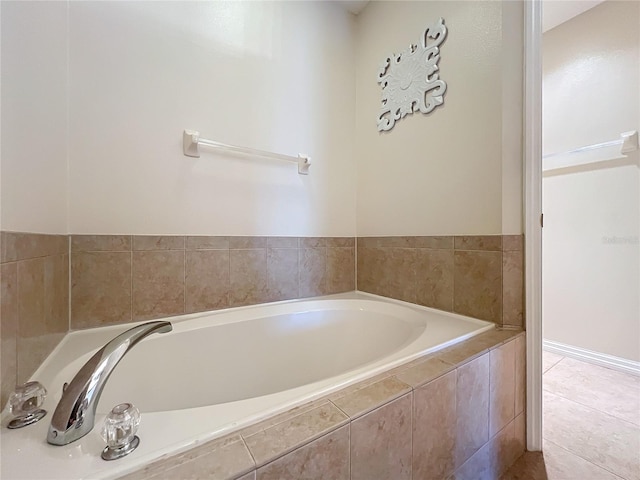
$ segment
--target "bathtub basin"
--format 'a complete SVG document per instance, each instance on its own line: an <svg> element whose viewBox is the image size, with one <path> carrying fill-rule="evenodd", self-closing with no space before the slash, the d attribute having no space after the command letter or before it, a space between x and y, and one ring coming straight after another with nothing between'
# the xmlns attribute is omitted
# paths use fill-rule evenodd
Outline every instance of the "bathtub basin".
<svg viewBox="0 0 640 480"><path fill-rule="evenodd" d="M101 396L94 430L78 441L63 447L48 445L45 440L50 417L60 397L63 383L69 381L94 352L111 339L134 324L122 325L75 332L67 335L32 378L43 383L50 392L44 407L51 413L37 424L20 430L2 429L1 477L9 479L36 479L117 478L163 455L176 453L349 385L492 328L491 323L358 292L167 318L174 326L172 333L149 337L136 346L117 366ZM105 413L118 403L127 401L136 404L142 413L139 448L131 455L115 462L100 460L100 452L104 446L99 434ZM8 420L6 411L3 416L3 427Z"/></svg>

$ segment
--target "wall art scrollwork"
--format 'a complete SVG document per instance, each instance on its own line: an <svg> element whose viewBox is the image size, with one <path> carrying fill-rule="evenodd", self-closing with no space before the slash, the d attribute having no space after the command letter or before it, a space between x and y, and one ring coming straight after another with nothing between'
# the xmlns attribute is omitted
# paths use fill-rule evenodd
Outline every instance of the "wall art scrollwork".
<svg viewBox="0 0 640 480"><path fill-rule="evenodd" d="M382 86L382 105L377 120L378 131L387 131L392 129L397 121L409 114L420 111L424 114L428 114L443 103L443 97L447 88L446 82L440 79L437 65L440 58L440 46L445 39L448 30L442 17L437 22L426 29L419 45L411 44L408 49L398 54L389 55L380 66L377 77L377 82Z"/></svg>

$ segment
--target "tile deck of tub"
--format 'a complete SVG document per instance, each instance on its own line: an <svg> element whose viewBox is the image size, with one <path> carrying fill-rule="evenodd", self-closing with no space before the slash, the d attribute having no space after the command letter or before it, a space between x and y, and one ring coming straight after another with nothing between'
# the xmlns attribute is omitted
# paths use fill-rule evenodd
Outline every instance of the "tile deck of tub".
<svg viewBox="0 0 640 480"><path fill-rule="evenodd" d="M411 480L413 471L455 479L468 478L465 472L477 470L479 464L493 470L497 479L524 451L525 332L497 329L486 332L453 346L395 368L324 397L174 456L165 456L137 471L124 476L121 480L153 480L191 478L258 480L295 478L378 479ZM469 425L459 420L457 413L468 410ZM437 434L419 435L425 429ZM435 437L444 440L433 443Z"/></svg>

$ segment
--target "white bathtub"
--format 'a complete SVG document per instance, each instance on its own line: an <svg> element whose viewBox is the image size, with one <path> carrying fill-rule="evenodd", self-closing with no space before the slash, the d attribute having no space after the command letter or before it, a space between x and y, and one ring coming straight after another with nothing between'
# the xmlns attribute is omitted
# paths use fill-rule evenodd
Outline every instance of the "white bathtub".
<svg viewBox="0 0 640 480"><path fill-rule="evenodd" d="M2 429L1 475L3 479L52 479L113 478L135 470L164 454L175 453L371 376L494 327L491 323L356 292L314 299L285 302L168 318L174 327L171 333L150 336L137 345L120 363L109 380L102 395L93 431L78 441L62 447L47 444L45 439L51 416L60 397L63 383L69 381L97 349L133 324L74 332L68 334L33 377L43 383L50 391L44 407L50 413L38 424L19 430ZM142 413L139 448L129 456L114 462L100 460L103 442L99 434L105 414L116 404L126 401L136 404ZM5 411L3 426L9 421Z"/></svg>

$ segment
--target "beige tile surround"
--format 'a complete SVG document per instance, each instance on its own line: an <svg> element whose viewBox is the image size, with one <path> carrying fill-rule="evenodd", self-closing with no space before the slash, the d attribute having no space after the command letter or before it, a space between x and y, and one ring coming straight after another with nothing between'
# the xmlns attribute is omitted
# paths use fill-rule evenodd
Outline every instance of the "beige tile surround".
<svg viewBox="0 0 640 480"><path fill-rule="evenodd" d="M493 330L431 355L416 360L322 398L178 455L164 458L122 478L128 480L226 479L255 480L278 479L356 479L381 480L498 478L524 451L525 439L524 404L518 405L516 398L524 397L525 379L516 365L524 362L524 333L512 330Z"/></svg>
<svg viewBox="0 0 640 480"><path fill-rule="evenodd" d="M72 283L71 329L83 328L228 307L347 291L355 288L354 271L354 240L349 238L141 236L121 235L72 235L71 239ZM522 235L501 236L423 237L362 237L358 239L358 289L493 321L502 325L523 326Z"/></svg>
<svg viewBox="0 0 640 480"><path fill-rule="evenodd" d="M296 237L144 236L120 235L52 235L2 231L0 235L0 304L1 376L0 405L4 405L14 386L27 380L68 331L243 305L350 291L355 289L355 239L347 237L300 238Z"/></svg>
<svg viewBox="0 0 640 480"><path fill-rule="evenodd" d="M231 307L350 291L355 289L355 239L347 237L328 237L308 238L286 237L154 236L71 235L71 329L79 329Z"/></svg>
<svg viewBox="0 0 640 480"><path fill-rule="evenodd" d="M351 238L234 237L98 235L48 235L1 232L2 318L0 332L2 343L2 405L15 384L26 380L69 330L270 301L342 292L356 289L356 240ZM202 464L204 475L196 473L188 478L288 478L328 478L317 473L336 468L335 478L370 478L376 471L395 478L408 478L422 471L465 478L465 469L486 468L501 472L524 435L524 390L518 387L512 395L500 393L522 378L525 338L504 349L496 350L505 339L513 340L514 332L496 331L424 360L360 384L357 394L333 395L323 407L317 403L291 411L268 427L263 423L232 438L185 453L180 457L190 468ZM479 317L496 298L501 298L501 312L507 312L507 299L511 294L514 316L503 315L503 321L514 326L521 324L521 281L522 237L394 237L358 239L358 278L365 291L411 301L404 294L414 288L416 303L456 311L454 299L461 291L478 292L465 313ZM299 438L290 437L291 423L279 434L287 443L273 454L275 426L296 416L301 420ZM442 410L442 416L433 417L419 408L421 400L428 403L439 400L430 408ZM509 285L509 257L513 253L515 260L515 281ZM266 432L273 435L266 437L266 454L259 456L259 440ZM323 430L313 419L318 413L329 418ZM443 441L432 445L431 429L441 432ZM416 280L413 287L402 278L403 272ZM228 451L234 459L246 468L228 462ZM458 279L466 272L475 278L468 281Z"/></svg>
<svg viewBox="0 0 640 480"><path fill-rule="evenodd" d="M494 322L501 326L523 328L524 285L523 280L524 259L523 252L524 241L522 235L495 235L491 236L447 236L359 237L357 245L357 285L359 290Z"/></svg>
<svg viewBox="0 0 640 480"><path fill-rule="evenodd" d="M46 357L57 345L69 328L69 312L68 308L69 290L69 264L68 235L29 234L0 232L0 310L1 370L0 405L4 406L16 383L22 383L28 379Z"/></svg>

